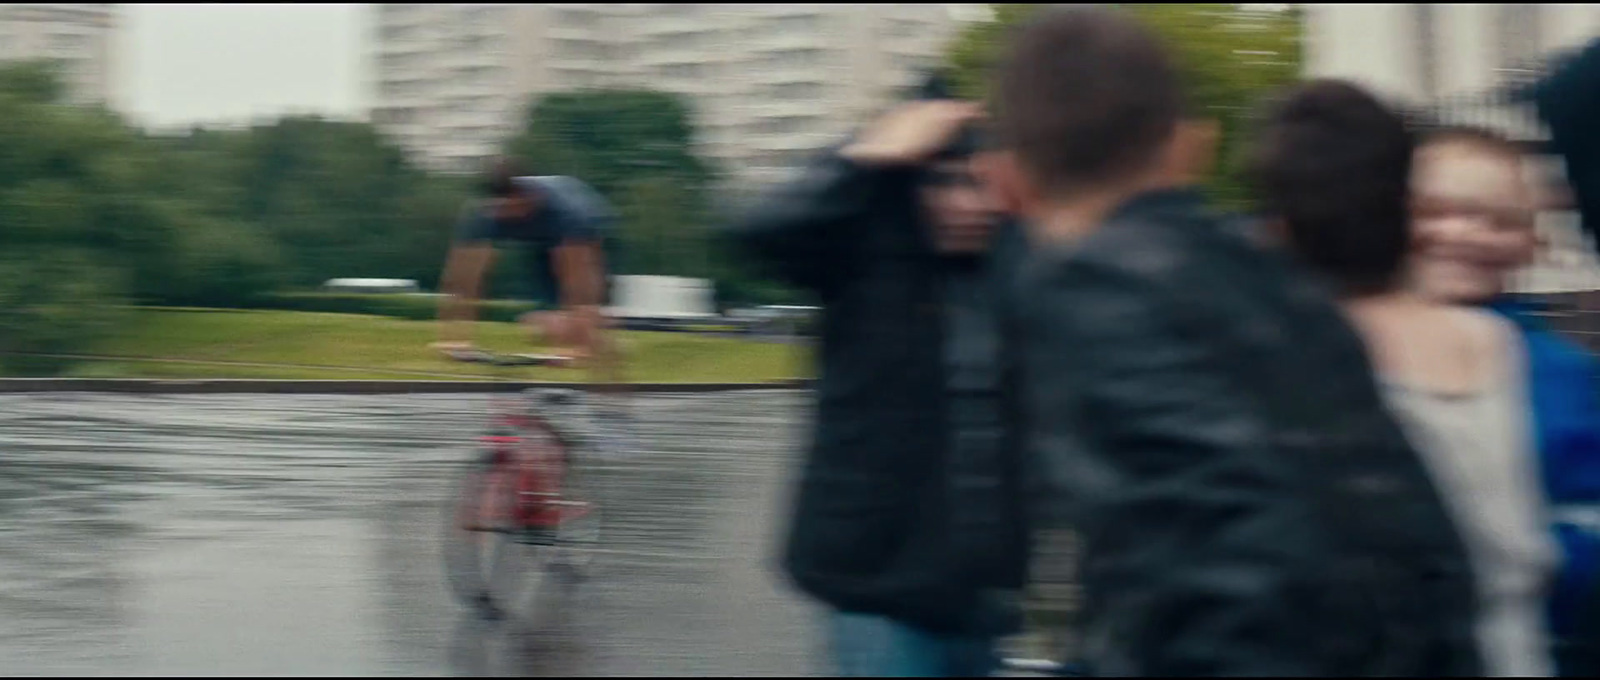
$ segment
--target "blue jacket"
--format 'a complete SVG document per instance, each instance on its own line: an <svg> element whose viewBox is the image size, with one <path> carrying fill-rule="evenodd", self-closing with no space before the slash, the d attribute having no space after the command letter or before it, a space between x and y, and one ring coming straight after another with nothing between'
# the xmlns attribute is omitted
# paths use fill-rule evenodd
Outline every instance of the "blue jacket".
<svg viewBox="0 0 1600 680"><path fill-rule="evenodd" d="M1555 333L1530 312L1528 305L1506 300L1491 307L1517 325L1522 332L1527 351L1534 427L1546 494L1552 506L1554 528L1566 560L1552 591L1551 624L1557 637L1571 633L1580 606L1589 599L1600 578L1600 402L1600 364L1582 348Z"/></svg>

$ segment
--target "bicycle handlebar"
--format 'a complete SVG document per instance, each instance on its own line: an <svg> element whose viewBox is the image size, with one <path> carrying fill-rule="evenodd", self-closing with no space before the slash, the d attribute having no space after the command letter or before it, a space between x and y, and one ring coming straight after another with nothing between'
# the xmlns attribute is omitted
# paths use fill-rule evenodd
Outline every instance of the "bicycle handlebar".
<svg viewBox="0 0 1600 680"><path fill-rule="evenodd" d="M1077 677L1085 675L1076 665L1055 660L1008 657L1002 657L1000 664L1001 669L1007 671L1049 677Z"/></svg>
<svg viewBox="0 0 1600 680"><path fill-rule="evenodd" d="M505 354L473 349L475 350L456 350L448 352L447 356L453 360L468 363L477 363L495 366L527 366L570 367L573 363L571 359L563 356L515 353Z"/></svg>

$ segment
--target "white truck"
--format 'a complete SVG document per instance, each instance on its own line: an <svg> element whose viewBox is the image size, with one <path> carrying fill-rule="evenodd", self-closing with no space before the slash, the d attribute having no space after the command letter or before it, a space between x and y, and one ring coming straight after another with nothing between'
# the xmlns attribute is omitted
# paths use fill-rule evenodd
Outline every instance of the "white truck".
<svg viewBox="0 0 1600 680"><path fill-rule="evenodd" d="M697 278L643 275L613 276L612 282L613 306L607 308L606 313L626 328L641 330L714 330L722 325L715 303L715 293L711 281Z"/></svg>

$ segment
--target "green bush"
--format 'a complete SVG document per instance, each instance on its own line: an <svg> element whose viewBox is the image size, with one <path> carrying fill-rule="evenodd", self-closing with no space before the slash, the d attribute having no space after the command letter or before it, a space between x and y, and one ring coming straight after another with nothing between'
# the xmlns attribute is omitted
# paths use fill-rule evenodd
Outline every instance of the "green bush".
<svg viewBox="0 0 1600 680"><path fill-rule="evenodd" d="M49 376L62 374L74 361L60 356L81 352L112 332L123 317L118 305L121 299L122 278L116 272L80 253L62 249L52 249L20 254L0 254L0 375ZM49 354L58 356L32 356L28 354Z"/></svg>
<svg viewBox="0 0 1600 680"><path fill-rule="evenodd" d="M720 306L725 308L741 306L810 304L806 294L787 287L780 283L751 277L727 277L714 281L715 296Z"/></svg>
<svg viewBox="0 0 1600 680"><path fill-rule="evenodd" d="M269 296L260 304L262 308L292 311L373 315L411 320L433 320L437 318L439 301L437 297L427 295L302 292L298 293L282 293ZM537 305L525 302L498 300L480 302L478 316L483 321L512 322L521 314L537 309Z"/></svg>

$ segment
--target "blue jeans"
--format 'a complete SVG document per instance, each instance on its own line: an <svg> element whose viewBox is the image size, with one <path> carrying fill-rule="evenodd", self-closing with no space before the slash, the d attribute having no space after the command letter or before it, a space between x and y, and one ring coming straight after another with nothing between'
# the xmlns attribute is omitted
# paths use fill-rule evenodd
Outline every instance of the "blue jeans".
<svg viewBox="0 0 1600 680"><path fill-rule="evenodd" d="M828 614L828 640L839 677L986 677L998 667L994 638L985 636L959 636L930 633L881 616L836 612Z"/></svg>

